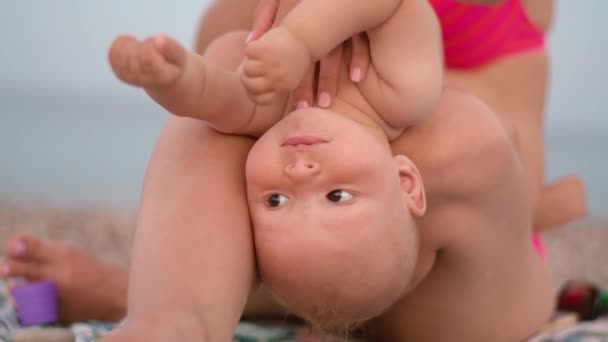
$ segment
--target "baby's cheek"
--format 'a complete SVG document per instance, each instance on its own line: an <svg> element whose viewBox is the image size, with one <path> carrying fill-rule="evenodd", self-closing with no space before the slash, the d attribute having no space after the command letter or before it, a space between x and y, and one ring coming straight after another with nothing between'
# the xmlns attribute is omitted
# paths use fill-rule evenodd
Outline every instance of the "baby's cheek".
<svg viewBox="0 0 608 342"><path fill-rule="evenodd" d="M266 210L260 208L252 210L252 220L255 239L255 245L258 261L261 267L270 271L276 269L285 268L284 264L291 258L291 241L285 236L289 232L275 224L276 218L268 218Z"/></svg>

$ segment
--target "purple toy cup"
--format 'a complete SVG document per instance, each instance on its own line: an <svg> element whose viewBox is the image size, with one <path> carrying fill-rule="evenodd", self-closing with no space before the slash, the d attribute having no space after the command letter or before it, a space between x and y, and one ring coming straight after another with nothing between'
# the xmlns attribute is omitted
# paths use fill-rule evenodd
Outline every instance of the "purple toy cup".
<svg viewBox="0 0 608 342"><path fill-rule="evenodd" d="M12 290L12 294L15 304L20 323L24 326L28 326L50 324L57 322L58 318L57 285L51 281L41 281L39 282L27 283L16 287Z"/></svg>

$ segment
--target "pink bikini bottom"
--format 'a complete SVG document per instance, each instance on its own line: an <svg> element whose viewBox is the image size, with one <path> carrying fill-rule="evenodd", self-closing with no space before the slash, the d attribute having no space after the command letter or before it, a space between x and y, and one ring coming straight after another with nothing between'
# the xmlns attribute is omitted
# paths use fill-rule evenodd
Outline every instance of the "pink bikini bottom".
<svg viewBox="0 0 608 342"><path fill-rule="evenodd" d="M545 245L543 240L540 234L536 233L534 233L532 239L532 243L534 248L541 257L543 259L547 259L548 255L548 252Z"/></svg>

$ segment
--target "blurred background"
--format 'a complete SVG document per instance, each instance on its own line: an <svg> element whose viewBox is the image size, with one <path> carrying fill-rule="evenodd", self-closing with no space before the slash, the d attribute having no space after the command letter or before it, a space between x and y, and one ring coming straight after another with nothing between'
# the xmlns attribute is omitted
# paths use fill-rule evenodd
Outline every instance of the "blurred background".
<svg viewBox="0 0 608 342"><path fill-rule="evenodd" d="M62 204L100 203L136 209L146 164L155 140L167 115L141 91L121 84L112 75L106 59L107 50L113 38L122 33L133 33L141 37L158 32L168 33L188 45L192 42L196 22L207 1L186 0L177 2L132 0L128 1L109 0L94 2L20 0L4 3L0 12L0 115L0 197L16 200L43 199ZM604 0L558 1L557 20L549 42L553 57L553 78L547 116L547 142L548 174L550 179L568 173L577 173L587 181L590 207L593 216L608 217L608 180L604 176L608 168L608 126L606 81L608 77L607 23L603 17L608 11L608 2Z"/></svg>

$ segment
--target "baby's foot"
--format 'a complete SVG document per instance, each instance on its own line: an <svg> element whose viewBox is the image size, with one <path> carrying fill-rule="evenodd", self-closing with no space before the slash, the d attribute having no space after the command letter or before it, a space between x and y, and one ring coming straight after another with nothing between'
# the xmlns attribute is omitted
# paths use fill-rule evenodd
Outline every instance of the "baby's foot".
<svg viewBox="0 0 608 342"><path fill-rule="evenodd" d="M542 231L561 226L574 221L583 217L587 214L586 195L585 184L578 176L566 176L558 179L553 182L546 185L541 189L539 204L535 214L535 226L537 231Z"/></svg>
<svg viewBox="0 0 608 342"><path fill-rule="evenodd" d="M187 58L187 53L184 47L175 40L163 35L159 35L151 37L143 41L138 41L135 37L126 35L117 38L112 44L109 53L109 60L112 68L116 76L121 80L129 84L146 88L154 88L168 86L174 83L180 78L184 71Z"/></svg>
<svg viewBox="0 0 608 342"><path fill-rule="evenodd" d="M93 319L97 320L112 321L120 319L125 315L127 284L127 271L119 267L104 262L81 249L64 242L42 240L26 234L13 236L7 243L7 260L0 264L0 275L4 277L21 277L31 281L46 279L55 281L58 286L61 322L68 323Z"/></svg>
<svg viewBox="0 0 608 342"><path fill-rule="evenodd" d="M252 100L258 104L269 104L279 94L289 93L296 89L306 74L312 62L312 57L309 49L303 42L299 40L286 29L282 27L277 27L269 31L259 39L248 44L246 48L246 59L243 66L243 74L242 81Z"/></svg>

